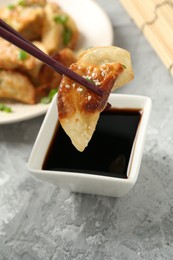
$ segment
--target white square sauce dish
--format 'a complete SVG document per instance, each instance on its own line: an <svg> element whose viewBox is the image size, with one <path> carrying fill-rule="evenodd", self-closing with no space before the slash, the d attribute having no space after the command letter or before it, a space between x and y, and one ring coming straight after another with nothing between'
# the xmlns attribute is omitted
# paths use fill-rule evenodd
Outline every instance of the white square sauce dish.
<svg viewBox="0 0 173 260"><path fill-rule="evenodd" d="M147 127L151 110L151 99L147 97L143 96L119 94L111 94L108 101L111 105L111 109L105 110L101 115L93 136L87 148L82 152L77 151L73 146L70 139L65 133L58 122L57 101L57 96L55 96L46 115L37 137L28 162L28 168L31 173L40 179L52 183L61 187L69 189L74 192L87 193L107 196L120 197L126 194L134 185L138 177L143 151Z"/></svg>

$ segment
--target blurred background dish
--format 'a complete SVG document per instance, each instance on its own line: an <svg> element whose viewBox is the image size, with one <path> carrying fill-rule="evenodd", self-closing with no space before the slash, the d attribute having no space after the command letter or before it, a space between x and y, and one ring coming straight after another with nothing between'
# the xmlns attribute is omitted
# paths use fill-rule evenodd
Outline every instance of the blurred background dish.
<svg viewBox="0 0 173 260"><path fill-rule="evenodd" d="M73 3L69 0L64 1L60 0L53 1L60 5L64 11L68 13L75 21L78 28L80 34L78 42L77 41L76 51L87 48L96 46L111 45L113 41L113 33L111 23L108 17L105 12L101 9L99 5L94 2L95 1L90 0L82 2L79 0L74 0ZM25 120L44 114L47 110L49 105L40 103L31 105L20 103L13 102L9 102L5 102L5 106L6 105L12 109L12 113L8 113L0 112L0 124L6 124ZM6 1L5 5L14 4L14 1ZM0 7L4 6L4 1L0 1ZM97 19L94 18L97 16Z"/></svg>

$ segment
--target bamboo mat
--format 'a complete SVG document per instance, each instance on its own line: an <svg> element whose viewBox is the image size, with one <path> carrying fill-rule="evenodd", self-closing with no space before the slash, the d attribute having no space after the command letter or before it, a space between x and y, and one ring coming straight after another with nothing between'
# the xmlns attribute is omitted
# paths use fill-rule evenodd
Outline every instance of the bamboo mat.
<svg viewBox="0 0 173 260"><path fill-rule="evenodd" d="M163 0L120 0L123 6L134 21L144 34L148 40L155 50L156 52L172 75L173 77L173 0L167 0L169 1Z"/></svg>

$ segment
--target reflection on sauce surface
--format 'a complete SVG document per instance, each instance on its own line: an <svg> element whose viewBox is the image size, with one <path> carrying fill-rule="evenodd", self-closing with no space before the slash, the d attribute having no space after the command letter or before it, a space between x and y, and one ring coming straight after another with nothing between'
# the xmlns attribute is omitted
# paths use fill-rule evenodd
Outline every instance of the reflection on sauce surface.
<svg viewBox="0 0 173 260"><path fill-rule="evenodd" d="M127 178L127 169L131 151L136 133L141 117L142 111L138 109L119 109L111 108L100 115L96 130L87 148L82 152L77 151L60 125L58 123L53 137L42 167L43 170L62 171L78 172L83 173L106 176L121 178Z"/></svg>

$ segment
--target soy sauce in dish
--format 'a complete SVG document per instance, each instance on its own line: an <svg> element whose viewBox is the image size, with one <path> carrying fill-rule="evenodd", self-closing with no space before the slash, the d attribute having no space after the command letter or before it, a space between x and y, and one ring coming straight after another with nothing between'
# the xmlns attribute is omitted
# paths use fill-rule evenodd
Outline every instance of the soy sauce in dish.
<svg viewBox="0 0 173 260"><path fill-rule="evenodd" d="M77 151L75 147L72 145L71 141L64 131L59 123L58 124L46 155L42 168L43 170L58 171L64 171L90 174L122 178L127 178L127 168L133 144L135 137L142 113L141 109L120 109L112 108L101 113L96 129L90 142L87 148L82 152Z"/></svg>

